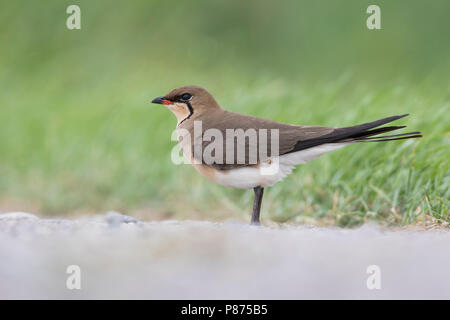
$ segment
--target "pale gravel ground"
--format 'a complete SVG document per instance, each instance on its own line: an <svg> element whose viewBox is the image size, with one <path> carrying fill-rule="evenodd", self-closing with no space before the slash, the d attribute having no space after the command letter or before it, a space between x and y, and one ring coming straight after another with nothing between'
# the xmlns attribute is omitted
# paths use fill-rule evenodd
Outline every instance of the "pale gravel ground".
<svg viewBox="0 0 450 320"><path fill-rule="evenodd" d="M21 213L0 214L0 299L27 298L51 298L74 299L82 298L193 299L265 299L338 298L347 299L450 298L450 231L384 231L374 226L366 226L353 230L316 228L303 226L265 227L258 228L236 223L213 223L192 221L174 222L138 222L131 218L114 213L97 217L73 220L57 219L43 219ZM66 267L74 264L81 266L82 290L66 290ZM366 286L366 267L374 264L381 267L381 290L368 290Z"/></svg>

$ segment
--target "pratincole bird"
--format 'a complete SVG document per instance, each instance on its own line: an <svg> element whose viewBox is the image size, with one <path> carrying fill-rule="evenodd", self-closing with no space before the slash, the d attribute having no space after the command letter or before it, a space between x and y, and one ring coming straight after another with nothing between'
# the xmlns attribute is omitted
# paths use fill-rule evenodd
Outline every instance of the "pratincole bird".
<svg viewBox="0 0 450 320"><path fill-rule="evenodd" d="M203 88L196 86L186 86L173 90L163 96L155 98L152 103L165 105L174 113L178 121L177 127L178 141L184 156L200 173L213 182L229 187L254 190L254 201L251 219L251 224L260 224L260 211L264 188L272 185L282 180L291 173L296 165L303 164L329 151L335 150L354 143L390 141L422 137L421 132L412 132L380 136L380 134L403 128L406 126L381 126L406 116L407 114L388 117L375 121L354 126L340 128L316 126L291 125L233 112L222 109L211 94Z"/></svg>

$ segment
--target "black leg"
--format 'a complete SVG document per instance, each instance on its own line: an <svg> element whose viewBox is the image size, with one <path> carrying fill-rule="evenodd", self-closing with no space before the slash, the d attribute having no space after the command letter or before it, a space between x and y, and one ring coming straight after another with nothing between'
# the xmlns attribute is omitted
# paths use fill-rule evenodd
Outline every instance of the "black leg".
<svg viewBox="0 0 450 320"><path fill-rule="evenodd" d="M254 188L254 194L255 194L252 214L251 221L251 225L260 225L260 214L261 204L263 196L264 188L258 186Z"/></svg>

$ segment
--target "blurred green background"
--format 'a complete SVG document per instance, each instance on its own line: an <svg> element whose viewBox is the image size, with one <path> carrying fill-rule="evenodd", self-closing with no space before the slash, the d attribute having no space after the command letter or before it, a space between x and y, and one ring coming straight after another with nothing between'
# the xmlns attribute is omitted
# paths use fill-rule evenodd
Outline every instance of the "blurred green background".
<svg viewBox="0 0 450 320"><path fill-rule="evenodd" d="M388 1L341 0L303 1L126 1L74 0L0 1L0 211L21 210L50 215L86 214L115 210L149 220L168 219L249 220L254 192L225 188L209 182L187 165L176 166L170 162L170 152L175 143L169 139L176 124L175 117L165 108L150 104L150 100L182 85L195 84L207 88L224 108L288 123L336 126L347 126L397 114L410 113L410 117L397 122L424 133L422 140L349 146L300 167L282 183L266 190L262 214L264 221L309 223L323 225L354 226L373 219L388 226L424 222L448 224L449 193L450 65L450 4L449 0L417 1L406 0ZM382 30L368 30L366 9L371 3L381 6ZM81 30L67 30L66 7L75 3L81 7Z"/></svg>

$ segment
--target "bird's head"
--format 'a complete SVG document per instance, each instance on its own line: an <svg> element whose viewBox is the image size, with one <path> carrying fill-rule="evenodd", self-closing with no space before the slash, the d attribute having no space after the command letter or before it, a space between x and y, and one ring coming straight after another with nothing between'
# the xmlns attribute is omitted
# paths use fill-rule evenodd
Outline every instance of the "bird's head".
<svg viewBox="0 0 450 320"><path fill-rule="evenodd" d="M151 103L166 105L175 115L179 123L180 123L190 118L195 115L195 116L221 108L220 107L212 95L206 90L198 86L186 86L172 90L163 96L153 99Z"/></svg>

